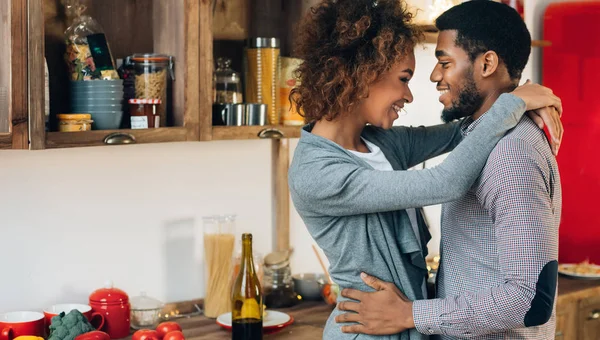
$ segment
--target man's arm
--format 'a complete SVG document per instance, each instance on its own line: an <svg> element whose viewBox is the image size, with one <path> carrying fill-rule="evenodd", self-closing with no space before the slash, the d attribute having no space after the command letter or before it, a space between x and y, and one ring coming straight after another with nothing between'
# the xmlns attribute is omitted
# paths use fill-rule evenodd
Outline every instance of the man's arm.
<svg viewBox="0 0 600 340"><path fill-rule="evenodd" d="M425 334L442 334L465 338L511 329L542 325L550 319L553 309L557 283L558 234L552 196L551 172L545 159L534 147L519 139L508 139L500 142L488 161L488 170L482 176L482 184L478 193L479 200L485 206L494 222L500 269L505 282L495 288L440 299L415 301L413 305L414 322L418 331Z"/></svg>
<svg viewBox="0 0 600 340"><path fill-rule="evenodd" d="M341 310L356 312L341 314L336 318L336 322L355 322L358 324L341 327L345 333L392 334L414 327L423 334L444 334L462 338L475 338L481 335L513 328L541 325L549 319L553 309L557 277L558 231L553 220L560 211L554 211L550 171L544 159L536 150L520 141L503 141L490 157L489 165L494 166L493 170L483 175L483 189L479 193L479 198L489 211L495 223L497 243L504 283L494 288L441 299L410 301L393 285L369 276L363 277L364 282L378 291L370 293L349 289L342 290L342 296L358 301L341 302L337 307Z"/></svg>

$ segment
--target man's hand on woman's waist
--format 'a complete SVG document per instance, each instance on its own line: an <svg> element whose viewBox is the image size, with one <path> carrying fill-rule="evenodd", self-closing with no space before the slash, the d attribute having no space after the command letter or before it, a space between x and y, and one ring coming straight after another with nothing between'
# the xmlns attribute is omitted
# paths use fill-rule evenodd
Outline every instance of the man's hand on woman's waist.
<svg viewBox="0 0 600 340"><path fill-rule="evenodd" d="M412 310L412 303L394 284L382 281L372 276L362 273L361 278L368 285L376 290L375 292L363 292L359 290L345 288L340 295L355 301L343 301L338 304L338 310L347 312L337 316L335 320L339 323L357 323L341 327L343 333L355 333L377 335L387 335L396 334L415 327Z"/></svg>

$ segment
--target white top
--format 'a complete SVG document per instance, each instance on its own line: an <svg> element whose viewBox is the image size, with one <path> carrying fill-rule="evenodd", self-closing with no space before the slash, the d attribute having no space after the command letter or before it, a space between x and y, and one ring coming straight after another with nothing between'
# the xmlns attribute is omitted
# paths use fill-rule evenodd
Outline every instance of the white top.
<svg viewBox="0 0 600 340"><path fill-rule="evenodd" d="M348 151L362 159L370 165L376 170L385 171L393 171L392 165L388 160L385 155L378 146L372 143L361 137L361 138L366 145L370 152L368 153L358 152L360 151L348 150ZM407 208L406 211L409 217L414 233L415 231L416 238L419 243L419 246L422 247L418 225L416 211L414 208ZM423 288L424 296L427 297L426 285L424 281L422 287Z"/></svg>

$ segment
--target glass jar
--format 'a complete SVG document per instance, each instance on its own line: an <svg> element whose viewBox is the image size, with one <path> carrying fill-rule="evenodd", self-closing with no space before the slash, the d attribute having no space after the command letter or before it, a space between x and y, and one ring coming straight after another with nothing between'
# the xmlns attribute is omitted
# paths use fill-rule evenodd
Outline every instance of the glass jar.
<svg viewBox="0 0 600 340"><path fill-rule="evenodd" d="M135 79L135 98L140 99L160 99L161 103L157 109L160 116L160 126L166 126L167 120L167 109L169 105L167 93L168 89L168 79L174 79L173 70L173 60L170 56L158 54L134 54L131 59L134 65Z"/></svg>
<svg viewBox="0 0 600 340"><path fill-rule="evenodd" d="M209 216L203 218L203 232L206 269L204 309L204 315L209 318L215 318L222 314L231 311L231 280L232 262L235 244L235 215L226 215L224 216Z"/></svg>
<svg viewBox="0 0 600 340"><path fill-rule="evenodd" d="M231 59L225 58L218 58L217 63L217 68L215 71L213 79L214 95L214 103L238 104L243 102L243 98L240 75L238 73L231 69Z"/></svg>
<svg viewBox="0 0 600 340"><path fill-rule="evenodd" d="M265 256L263 284L264 298L266 308L284 308L294 306L299 300L298 294L295 291L289 261L289 253L285 252L276 252Z"/></svg>
<svg viewBox="0 0 600 340"><path fill-rule="evenodd" d="M88 131L92 129L92 125L93 121L91 118L91 114L76 114L58 114L57 117L59 121L59 132L73 132Z"/></svg>
<svg viewBox="0 0 600 340"><path fill-rule="evenodd" d="M129 99L130 113L131 129L137 129L160 128L160 116L158 112L158 108L161 103L160 99Z"/></svg>
<svg viewBox="0 0 600 340"><path fill-rule="evenodd" d="M131 311L131 328L138 329L151 328L155 328L160 321L160 313L163 306L162 302L156 299L147 296L146 292L141 292L139 296L134 297L130 299Z"/></svg>

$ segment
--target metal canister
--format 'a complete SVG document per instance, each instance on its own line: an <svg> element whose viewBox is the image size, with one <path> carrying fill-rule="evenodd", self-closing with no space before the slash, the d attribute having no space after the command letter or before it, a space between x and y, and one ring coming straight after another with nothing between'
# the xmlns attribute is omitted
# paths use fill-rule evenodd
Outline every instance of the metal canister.
<svg viewBox="0 0 600 340"><path fill-rule="evenodd" d="M245 72L245 101L249 103L258 103L267 105L267 124L276 125L280 124L279 78L280 70L280 41L276 38L269 38L259 37L257 38L250 38L247 42L244 58Z"/></svg>

